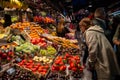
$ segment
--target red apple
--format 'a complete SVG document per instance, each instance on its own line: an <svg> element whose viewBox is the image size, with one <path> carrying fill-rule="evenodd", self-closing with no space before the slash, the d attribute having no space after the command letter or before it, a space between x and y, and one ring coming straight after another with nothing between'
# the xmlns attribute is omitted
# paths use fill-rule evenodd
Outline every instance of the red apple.
<svg viewBox="0 0 120 80"><path fill-rule="evenodd" d="M7 58L7 54L5 53L3 53L2 56L3 59L6 59Z"/></svg>

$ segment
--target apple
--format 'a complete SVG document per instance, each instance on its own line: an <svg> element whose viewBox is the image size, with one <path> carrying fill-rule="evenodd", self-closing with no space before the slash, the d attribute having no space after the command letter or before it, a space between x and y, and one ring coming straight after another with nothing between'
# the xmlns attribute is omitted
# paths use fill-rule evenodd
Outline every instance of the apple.
<svg viewBox="0 0 120 80"><path fill-rule="evenodd" d="M7 54L5 53L3 53L2 56L3 59L6 59L7 58Z"/></svg>

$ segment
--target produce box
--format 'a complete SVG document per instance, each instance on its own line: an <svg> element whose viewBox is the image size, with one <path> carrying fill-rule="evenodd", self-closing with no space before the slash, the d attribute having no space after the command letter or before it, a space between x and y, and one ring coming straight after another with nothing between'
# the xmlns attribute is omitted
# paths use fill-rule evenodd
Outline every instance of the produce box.
<svg viewBox="0 0 120 80"><path fill-rule="evenodd" d="M23 60L17 64L15 65L18 67L29 71L33 73L36 77L41 78L41 77L45 78L49 71L49 65L45 64L44 65L40 63L38 63L32 60Z"/></svg>
<svg viewBox="0 0 120 80"><path fill-rule="evenodd" d="M30 71L23 68L18 67L20 66L15 65L11 67L10 67L3 72L0 76L0 79L5 80L39 80L39 78Z"/></svg>
<svg viewBox="0 0 120 80"><path fill-rule="evenodd" d="M12 43L6 43L8 44L0 45L0 63L1 61L0 65L4 65L8 63L12 62L12 61L14 58L14 54L13 47Z"/></svg>
<svg viewBox="0 0 120 80"><path fill-rule="evenodd" d="M1 64L0 68L1 66L0 75L1 77L3 73L13 65L10 63L6 63L8 64L2 65Z"/></svg>
<svg viewBox="0 0 120 80"><path fill-rule="evenodd" d="M81 78L82 74L83 76L83 71L84 67L82 65L80 61L80 56L78 55L73 55L68 53L64 54L59 53L59 54L54 61L54 62L50 69L51 70L48 76L46 77L49 79L55 79L66 80L70 80L71 76L73 78L77 78L74 80ZM72 78L71 80L73 80Z"/></svg>

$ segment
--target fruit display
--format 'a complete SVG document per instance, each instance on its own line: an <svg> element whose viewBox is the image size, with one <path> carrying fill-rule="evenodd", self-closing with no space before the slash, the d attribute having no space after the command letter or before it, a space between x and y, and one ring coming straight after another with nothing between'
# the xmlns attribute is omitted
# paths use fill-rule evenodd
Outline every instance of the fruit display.
<svg viewBox="0 0 120 80"><path fill-rule="evenodd" d="M12 46L10 45L2 45L4 46L0 46L0 61L1 63L0 64L3 65L7 63L11 62L14 57L14 53L12 49Z"/></svg>
<svg viewBox="0 0 120 80"><path fill-rule="evenodd" d="M40 26L33 22L19 22L14 24L13 24L9 27L11 28L14 30L19 30L20 32L20 34L15 34L13 33L12 37L9 40L9 42L13 44L11 49L11 45L0 46L0 61L3 63L0 63L1 66L1 64L3 65L10 62L16 66L14 70L12 67L12 72L9 72L9 70L3 73L2 76L0 74L0 79L5 80L44 80L39 78L41 77L46 77L52 79L50 80L55 80L57 79L53 77L59 77L59 80L70 80L65 78L70 78L70 76L77 77L81 76L84 67L82 67L79 54L79 48L77 44L76 44L72 41L71 40L55 36L50 35L52 34L48 34L49 32L46 28L46 30L44 29ZM54 22L47 17L46 16L43 20L44 25L45 24L52 23ZM10 29L8 28L7 32L8 30L10 33ZM11 73L14 72L13 74L8 74ZM36 20L38 20L37 17ZM27 38L28 37L30 38ZM79 74L81 75L78 75Z"/></svg>
<svg viewBox="0 0 120 80"><path fill-rule="evenodd" d="M75 48L79 49L79 46L75 44L74 43L73 39L72 41L68 39L60 37L49 35L51 34L42 34L42 36L43 36L47 39L57 44L61 45L65 48Z"/></svg>
<svg viewBox="0 0 120 80"><path fill-rule="evenodd" d="M40 74L41 76L45 76L46 75L48 70L49 70L49 65L45 64L46 65L39 64L41 63L36 63L32 60L23 60L17 64L19 65L19 66L33 72L35 74Z"/></svg>
<svg viewBox="0 0 120 80"><path fill-rule="evenodd" d="M31 41L32 44L41 46L42 47L48 46L47 45L47 44L44 38L32 38Z"/></svg>
<svg viewBox="0 0 120 80"><path fill-rule="evenodd" d="M66 69L66 65L65 64L69 65L69 70L72 70L74 72L78 71L82 71L83 69L80 63L80 57L77 55L71 55L68 53L67 53L63 56L58 56L55 61L53 65L52 66L52 71L55 71L53 70L58 71L65 71Z"/></svg>
<svg viewBox="0 0 120 80"><path fill-rule="evenodd" d="M5 80L37 80L38 78L30 71L20 68L15 66L16 67L12 67L6 70L0 77L0 79Z"/></svg>
<svg viewBox="0 0 120 80"><path fill-rule="evenodd" d="M15 51L18 52L29 53L27 54L31 53L34 53L39 50L39 47L36 45L34 45L28 42L25 42L25 43L15 47Z"/></svg>
<svg viewBox="0 0 120 80"><path fill-rule="evenodd" d="M10 42L14 42L19 45L23 44L25 41L22 37L21 35L12 35L12 36L9 41Z"/></svg>
<svg viewBox="0 0 120 80"><path fill-rule="evenodd" d="M33 58L34 61L39 62L43 64L51 64L53 61L53 59L49 57L44 56L40 57L36 56Z"/></svg>
<svg viewBox="0 0 120 80"><path fill-rule="evenodd" d="M51 72L52 71L48 76L49 79L52 79L53 77L57 77L57 80L59 78L65 80L67 77L68 79L66 80L69 80L71 76L74 77L80 78L83 72L84 67L80 64L80 56L78 55L72 55L68 53L67 53L64 55L58 56L55 60L51 68Z"/></svg>
<svg viewBox="0 0 120 80"><path fill-rule="evenodd" d="M40 49L40 52L39 53L43 56L52 56L56 54L57 52L57 50L53 47L49 45L49 46L46 47L46 49Z"/></svg>
<svg viewBox="0 0 120 80"><path fill-rule="evenodd" d="M34 22L37 22L44 23L42 22L47 23L54 23L56 21L51 18L47 17L35 16L34 18Z"/></svg>
<svg viewBox="0 0 120 80"><path fill-rule="evenodd" d="M5 28L0 29L0 39L4 39L9 37L11 34L11 28L9 27Z"/></svg>
<svg viewBox="0 0 120 80"><path fill-rule="evenodd" d="M43 28L41 28L42 27L34 23L31 23L31 22L23 22L23 23L19 22L12 25L10 27L13 29L17 29L20 30L21 32L24 32L25 29L25 32L29 36L31 40L32 38L40 38L40 36L39 33L42 34L42 33L45 33L45 30ZM40 32L38 33L38 32Z"/></svg>

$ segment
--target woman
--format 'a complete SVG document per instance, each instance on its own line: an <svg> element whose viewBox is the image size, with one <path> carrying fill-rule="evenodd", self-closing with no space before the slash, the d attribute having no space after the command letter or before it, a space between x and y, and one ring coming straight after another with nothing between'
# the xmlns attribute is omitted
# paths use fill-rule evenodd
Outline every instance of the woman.
<svg viewBox="0 0 120 80"><path fill-rule="evenodd" d="M99 26L95 25L93 26L92 27L91 22L89 18L83 18L80 22L79 24L80 26L81 31L84 33L85 40L88 47L88 54L89 54L87 59L87 63L86 64L90 66L88 67L95 69L97 73L97 76L98 80L113 80L114 76L120 74L119 71L120 73L119 67L118 67L116 58L115 54L111 45L105 36L104 33L103 29Z"/></svg>

